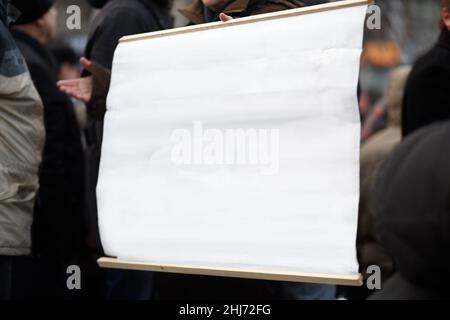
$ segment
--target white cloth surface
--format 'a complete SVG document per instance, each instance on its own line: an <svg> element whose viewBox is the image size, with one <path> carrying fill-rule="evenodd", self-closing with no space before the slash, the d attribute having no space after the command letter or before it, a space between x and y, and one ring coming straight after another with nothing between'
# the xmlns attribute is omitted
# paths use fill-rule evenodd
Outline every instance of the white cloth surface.
<svg viewBox="0 0 450 320"><path fill-rule="evenodd" d="M129 42L120 43L115 53L104 132L100 173L97 189L100 231L103 245L107 254L123 259L156 263L287 272L305 272L349 275L358 272L355 247L359 193L359 155L360 125L356 93L366 5L350 8ZM276 173L263 175L261 165L177 164L172 159L174 131L183 128L193 133L194 124L201 122L203 130L212 129L221 132L231 129L275 130L279 133Z"/></svg>

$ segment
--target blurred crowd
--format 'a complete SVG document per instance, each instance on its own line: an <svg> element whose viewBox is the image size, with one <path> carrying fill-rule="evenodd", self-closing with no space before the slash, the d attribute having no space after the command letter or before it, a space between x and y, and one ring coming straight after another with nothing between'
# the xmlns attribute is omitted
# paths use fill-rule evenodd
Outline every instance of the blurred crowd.
<svg viewBox="0 0 450 320"><path fill-rule="evenodd" d="M58 12L54 0L0 0L0 299L233 299L294 299L299 300L344 298L351 299L428 299L449 297L445 275L448 270L450 246L450 163L447 159L450 136L450 0L442 0L435 27L439 35L431 49L411 65L400 65L393 69L387 81L388 93L373 105L369 96L358 90L362 123L361 177L361 193L356 244L360 271L368 280L367 268L373 265L380 266L382 274L382 289L374 293L364 287L352 289L327 285L168 274L98 268L96 260L104 255L97 223L96 187L100 160L104 117L114 51L121 36L173 28L172 0L87 0L98 12L91 24L87 43L82 58L75 49L55 39ZM194 0L179 13L192 25L321 4L323 0ZM82 290L67 290L67 268L75 264L82 269Z"/></svg>

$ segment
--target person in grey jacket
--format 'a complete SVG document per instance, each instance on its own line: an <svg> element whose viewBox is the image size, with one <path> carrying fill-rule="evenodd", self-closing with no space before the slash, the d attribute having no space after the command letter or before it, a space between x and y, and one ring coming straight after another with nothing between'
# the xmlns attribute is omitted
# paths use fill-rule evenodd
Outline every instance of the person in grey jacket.
<svg viewBox="0 0 450 320"><path fill-rule="evenodd" d="M38 188L38 173L45 136L43 121L43 108L41 100L32 82L25 62L8 30L9 23L15 10L10 5L8 0L0 0L0 299L6 299L10 298L12 260L14 256L20 256L29 255L31 251L31 230L36 192Z"/></svg>

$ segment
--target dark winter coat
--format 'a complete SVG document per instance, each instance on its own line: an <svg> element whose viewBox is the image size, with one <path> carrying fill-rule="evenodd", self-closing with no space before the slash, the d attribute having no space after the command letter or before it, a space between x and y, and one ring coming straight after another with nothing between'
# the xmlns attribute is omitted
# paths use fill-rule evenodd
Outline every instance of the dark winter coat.
<svg viewBox="0 0 450 320"><path fill-rule="evenodd" d="M13 35L26 61L33 81L44 105L44 120L46 136L42 162L39 175L40 186L35 211L35 219L33 229L33 246L37 253L61 257L69 256L74 252L80 251L83 245L84 237L84 156L81 143L80 131L77 124L72 104L56 87L56 65L49 51L37 41L24 33L14 30Z"/></svg>
<svg viewBox="0 0 450 320"><path fill-rule="evenodd" d="M406 136L415 130L435 122L446 120L450 119L450 31L443 30L437 43L428 53L418 60L413 69L407 83L403 105L402 127L403 135Z"/></svg>

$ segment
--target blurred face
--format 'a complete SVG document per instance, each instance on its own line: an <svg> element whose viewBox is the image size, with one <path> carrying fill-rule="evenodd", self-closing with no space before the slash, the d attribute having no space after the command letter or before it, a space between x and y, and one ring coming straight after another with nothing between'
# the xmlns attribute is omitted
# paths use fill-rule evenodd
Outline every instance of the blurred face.
<svg viewBox="0 0 450 320"><path fill-rule="evenodd" d="M441 18L443 26L450 30L450 9L444 7L441 11Z"/></svg>
<svg viewBox="0 0 450 320"><path fill-rule="evenodd" d="M202 2L205 6L214 11L216 11L218 10L228 2L228 0L202 0Z"/></svg>
<svg viewBox="0 0 450 320"><path fill-rule="evenodd" d="M57 28L57 22L58 12L55 6L52 6L50 10L43 16L37 21L38 24L47 41L51 39L55 36Z"/></svg>

